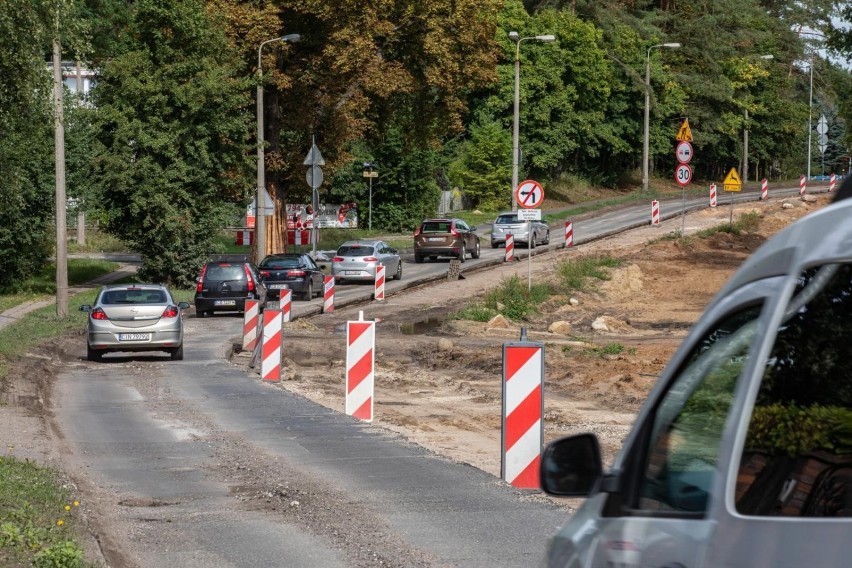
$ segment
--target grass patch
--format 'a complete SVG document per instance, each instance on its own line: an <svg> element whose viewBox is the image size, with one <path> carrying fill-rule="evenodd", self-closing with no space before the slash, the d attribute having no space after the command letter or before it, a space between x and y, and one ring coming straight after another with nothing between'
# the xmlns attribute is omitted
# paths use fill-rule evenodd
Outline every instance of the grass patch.
<svg viewBox="0 0 852 568"><path fill-rule="evenodd" d="M550 284L535 284L530 288L527 281L517 276L513 276L503 280L498 287L489 291L485 294L484 303L485 308L501 314L512 320L525 320L527 316L538 312L540 304L545 302L552 292Z"/></svg>
<svg viewBox="0 0 852 568"><path fill-rule="evenodd" d="M626 350L628 354L633 355L637 352L635 348L625 349L624 345L620 343L609 343L609 344L602 346L587 347L580 349L580 352L585 355L601 358L618 355L622 353ZM571 346L563 346L562 349L563 353L568 353L576 349Z"/></svg>
<svg viewBox="0 0 852 568"><path fill-rule="evenodd" d="M50 263L38 274L6 289L0 296L0 312L21 304L34 301L45 300L56 293L55 270L55 263ZM68 259L68 282L70 287L82 284L115 270L118 265L112 262L92 259Z"/></svg>
<svg viewBox="0 0 852 568"><path fill-rule="evenodd" d="M127 246L117 238L107 233L91 229L87 229L85 237L86 242L83 246L74 241L68 241L68 253L110 253L127 252Z"/></svg>
<svg viewBox="0 0 852 568"><path fill-rule="evenodd" d="M481 322L488 322L499 313L495 310L487 307L483 304L474 304L464 308L453 314L452 313L451 319L460 320L467 320Z"/></svg>
<svg viewBox="0 0 852 568"><path fill-rule="evenodd" d="M605 281L611 279L606 269L615 268L621 265L621 260L604 255L577 259L571 259L559 262L556 267L558 282L557 287L564 293L586 290L589 286L588 279L595 279Z"/></svg>
<svg viewBox="0 0 852 568"><path fill-rule="evenodd" d="M752 233L756 232L759 228L762 215L757 212L748 212L740 215L734 223L728 223L702 230L696 233L699 238L708 238L719 233L726 233L738 236L744 234Z"/></svg>

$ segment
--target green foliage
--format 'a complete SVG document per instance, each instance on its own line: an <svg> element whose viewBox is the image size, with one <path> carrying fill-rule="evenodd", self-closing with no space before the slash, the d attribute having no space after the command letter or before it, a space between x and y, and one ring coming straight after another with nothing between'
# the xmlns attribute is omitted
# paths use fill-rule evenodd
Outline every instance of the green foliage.
<svg viewBox="0 0 852 568"><path fill-rule="evenodd" d="M525 320L527 316L538 312L540 304L544 302L551 293L550 285L537 283L530 288L528 282L517 276L513 276L502 280L500 286L487 292L484 298L484 304L486 308L513 320Z"/></svg>
<svg viewBox="0 0 852 568"><path fill-rule="evenodd" d="M557 288L564 293L569 293L576 290L584 290L588 288L588 279L593 278L599 280L609 280L609 275L606 269L620 267L621 261L612 257L603 255L576 259L570 259L559 262L556 267L556 272L558 279Z"/></svg>
<svg viewBox="0 0 852 568"><path fill-rule="evenodd" d="M590 355L595 357L602 358L619 355L626 350L622 343L610 343L604 346L595 346L581 349L581 352L586 355ZM574 347L567 345L562 347L563 353L569 353L574 351ZM635 348L628 349L628 354L635 354Z"/></svg>
<svg viewBox="0 0 852 568"><path fill-rule="evenodd" d="M486 118L471 127L470 139L459 146L457 155L449 169L449 176L454 186L458 186L463 190L466 202L471 208L494 211L509 208L511 196L512 141L510 132L497 121L492 118Z"/></svg>
<svg viewBox="0 0 852 568"><path fill-rule="evenodd" d="M84 558L82 549L75 542L66 540L52 545L39 551L33 558L33 568L79 568L84 566Z"/></svg>
<svg viewBox="0 0 852 568"><path fill-rule="evenodd" d="M759 227L762 216L759 212L749 212L741 215L733 224L727 223L699 231L695 234L700 238L707 238L718 233L727 233L735 235L747 234L756 232Z"/></svg>
<svg viewBox="0 0 852 568"><path fill-rule="evenodd" d="M817 405L803 407L793 404L785 405L777 404L755 407L750 424L746 444L750 448L760 448L787 455L793 456L819 449L825 449L839 454L852 455L852 410L841 407L829 407Z"/></svg>
<svg viewBox="0 0 852 568"><path fill-rule="evenodd" d="M453 314L451 319L464 320L468 320L480 322L488 322L495 316L499 313L494 309L489 308L482 304L475 304L466 307Z"/></svg>

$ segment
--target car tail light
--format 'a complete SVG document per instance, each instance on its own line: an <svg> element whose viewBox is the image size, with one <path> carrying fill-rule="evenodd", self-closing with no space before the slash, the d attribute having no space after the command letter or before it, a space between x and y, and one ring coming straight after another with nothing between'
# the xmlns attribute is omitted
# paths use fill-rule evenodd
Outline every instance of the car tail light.
<svg viewBox="0 0 852 568"><path fill-rule="evenodd" d="M203 265L200 276L197 283L196 292L201 293L203 289L203 284L204 276L206 271L207 265Z"/></svg>
<svg viewBox="0 0 852 568"><path fill-rule="evenodd" d="M160 318L173 318L178 316L179 312L178 308L175 306L168 306L164 311Z"/></svg>
<svg viewBox="0 0 852 568"><path fill-rule="evenodd" d="M305 277L306 275L305 271L301 270L290 270L286 273L288 277Z"/></svg>
<svg viewBox="0 0 852 568"><path fill-rule="evenodd" d="M418 227L418 228L414 233L414 237L416 237L420 235L422 230L422 225Z"/></svg>
<svg viewBox="0 0 852 568"><path fill-rule="evenodd" d="M247 281L247 288L250 293L255 292L255 284L250 271L247 265L243 265L243 266Z"/></svg>
<svg viewBox="0 0 852 568"><path fill-rule="evenodd" d="M261 278L268 278L271 276L270 272L266 271L261 271L260 274Z"/></svg>
<svg viewBox="0 0 852 568"><path fill-rule="evenodd" d="M332 262L343 262L344 260L344 258L339 256L335 256L332 260Z"/></svg>
<svg viewBox="0 0 852 568"><path fill-rule="evenodd" d="M92 319L99 320L110 320L102 308L96 308L91 311L91 315Z"/></svg>
<svg viewBox="0 0 852 568"><path fill-rule="evenodd" d="M364 257L363 260L365 262L376 262L379 260L375 257L371 256L367 257Z"/></svg>
<svg viewBox="0 0 852 568"><path fill-rule="evenodd" d="M460 233L453 227L451 230L452 235L456 238L458 238L460 237Z"/></svg>

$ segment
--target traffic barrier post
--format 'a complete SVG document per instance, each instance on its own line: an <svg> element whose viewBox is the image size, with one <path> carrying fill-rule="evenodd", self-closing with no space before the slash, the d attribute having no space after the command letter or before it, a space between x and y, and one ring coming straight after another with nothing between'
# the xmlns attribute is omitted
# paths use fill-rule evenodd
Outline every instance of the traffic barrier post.
<svg viewBox="0 0 852 568"><path fill-rule="evenodd" d="M717 189L716 184L710 184L710 207L716 207L717 205Z"/></svg>
<svg viewBox="0 0 852 568"><path fill-rule="evenodd" d="M836 177L834 173L831 173L830 177L829 192L831 192L835 191L836 185Z"/></svg>
<svg viewBox="0 0 852 568"><path fill-rule="evenodd" d="M256 345L258 337L259 311L259 300L246 299L245 304L243 330L243 336L242 349L245 351L252 351Z"/></svg>
<svg viewBox="0 0 852 568"><path fill-rule="evenodd" d="M768 198L768 181L765 177L761 182L761 200L767 200Z"/></svg>
<svg viewBox="0 0 852 568"><path fill-rule="evenodd" d="M566 220L565 225L565 248L573 246L573 223Z"/></svg>
<svg viewBox="0 0 852 568"><path fill-rule="evenodd" d="M373 421L374 401L375 332L375 321L364 321L363 312L359 312L359 321L347 321L346 381L345 408L346 414L367 422Z"/></svg>
<svg viewBox="0 0 852 568"><path fill-rule="evenodd" d="M807 185L806 177L807 176L803 175L800 178L800 195L804 195L806 193Z"/></svg>
<svg viewBox="0 0 852 568"><path fill-rule="evenodd" d="M279 308L282 313L282 318L283 322L291 322L292 296L292 290L287 289L285 290L281 290L280 294L279 303Z"/></svg>
<svg viewBox="0 0 852 568"><path fill-rule="evenodd" d="M539 472L541 450L543 446L544 380L544 344L526 340L526 330L522 327L520 341L503 343L502 420L501 451L501 478L516 488L540 489Z"/></svg>
<svg viewBox="0 0 852 568"><path fill-rule="evenodd" d="M514 238L512 234L508 234L506 237L505 249L505 253L504 262L512 262L514 259Z"/></svg>
<svg viewBox="0 0 852 568"><path fill-rule="evenodd" d="M652 200L652 225L660 225L660 215L659 202L656 200Z"/></svg>
<svg viewBox="0 0 852 568"><path fill-rule="evenodd" d="M335 281L334 276L324 276L324 294L323 313L332 313L334 310L334 291Z"/></svg>
<svg viewBox="0 0 852 568"><path fill-rule="evenodd" d="M379 301L383 301L385 298L385 266L379 264L376 268L376 272L374 282L374 300Z"/></svg>
<svg viewBox="0 0 852 568"><path fill-rule="evenodd" d="M276 310L268 309L263 311L263 326L261 372L261 377L264 381L277 382L281 380L282 376L281 366L283 345L282 318L281 310Z"/></svg>

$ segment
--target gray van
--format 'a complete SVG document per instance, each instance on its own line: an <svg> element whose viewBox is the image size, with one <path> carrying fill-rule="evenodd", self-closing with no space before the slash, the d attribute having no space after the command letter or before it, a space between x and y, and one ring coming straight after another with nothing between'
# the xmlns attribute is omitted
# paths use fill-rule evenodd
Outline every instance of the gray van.
<svg viewBox="0 0 852 568"><path fill-rule="evenodd" d="M543 452L540 475L543 489L550 494L588 498L548 545L547 565L552 567L785 568L813 566L836 567L852 565L852 199L841 200L804 218L777 234L748 259L708 306L657 381L611 469L604 472L597 438L587 433L555 441ZM852 178L840 190L852 193Z"/></svg>

